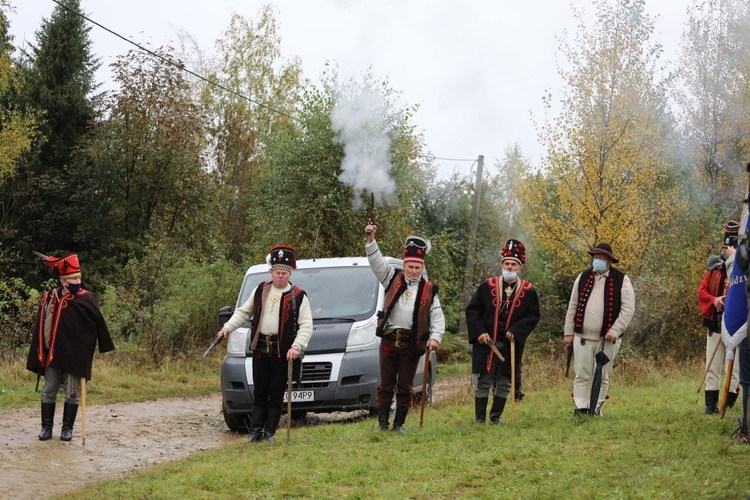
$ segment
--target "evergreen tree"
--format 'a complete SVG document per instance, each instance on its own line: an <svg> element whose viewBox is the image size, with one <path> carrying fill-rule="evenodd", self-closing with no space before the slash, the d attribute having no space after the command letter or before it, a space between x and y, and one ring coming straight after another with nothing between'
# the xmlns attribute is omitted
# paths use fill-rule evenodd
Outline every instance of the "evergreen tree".
<svg viewBox="0 0 750 500"><path fill-rule="evenodd" d="M90 28L79 14L80 0L63 0L62 4L55 7L49 19L44 19L36 35L36 42L24 51L20 62L25 80L20 100L24 110L35 109L41 114L40 129L42 140L33 151L14 188L12 195L23 209L23 215L17 219L20 228L24 228L15 244L22 255L30 255L32 249L46 251L70 251L89 246L92 242L78 242L75 237L81 225L85 223L84 210L71 202L71 195L83 187L74 183L77 166L73 160L76 149L92 126L94 115L92 95L96 88L94 74L100 63L93 55L89 36Z"/></svg>

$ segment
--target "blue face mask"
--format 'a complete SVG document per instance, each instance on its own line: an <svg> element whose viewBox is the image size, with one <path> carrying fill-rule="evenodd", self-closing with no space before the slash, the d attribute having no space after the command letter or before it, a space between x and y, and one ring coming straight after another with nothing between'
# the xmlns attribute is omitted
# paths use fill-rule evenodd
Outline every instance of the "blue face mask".
<svg viewBox="0 0 750 500"><path fill-rule="evenodd" d="M506 270L502 270L502 274L504 279L507 281L512 281L516 279L517 277L517 272L513 271Z"/></svg>
<svg viewBox="0 0 750 500"><path fill-rule="evenodd" d="M607 263L604 259L594 258L592 262L592 263L594 270L601 273L606 271L607 267Z"/></svg>
<svg viewBox="0 0 750 500"><path fill-rule="evenodd" d="M79 282L79 284L68 283L67 285L67 289L69 293L74 294L81 290L82 286Z"/></svg>

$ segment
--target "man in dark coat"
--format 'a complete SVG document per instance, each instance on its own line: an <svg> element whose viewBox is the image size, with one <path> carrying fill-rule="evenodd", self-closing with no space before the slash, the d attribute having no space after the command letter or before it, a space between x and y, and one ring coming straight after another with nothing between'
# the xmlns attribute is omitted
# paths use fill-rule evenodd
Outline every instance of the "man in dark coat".
<svg viewBox="0 0 750 500"><path fill-rule="evenodd" d="M502 250L502 277L490 278L479 286L466 309L466 315L469 341L472 345L472 384L475 390L475 417L478 424L485 424L490 389L494 386L493 401L490 411L490 422L494 424L502 423L500 417L504 409L511 387L510 342L515 343L516 378L520 376L521 360L526 340L540 320L540 309L538 296L533 285L518 276L526 260L526 249L519 240L509 239ZM493 341L505 359L502 363L492 352L488 343L489 339Z"/></svg>
<svg viewBox="0 0 750 500"><path fill-rule="evenodd" d="M70 442L79 404L82 377L90 381L94 352L98 342L100 353L111 351L115 348L105 321L100 311L97 295L81 288L81 270L77 254L69 254L61 258L38 254L60 279L61 286L43 294L33 332L32 341L27 360L27 370L44 375L45 381L41 397L41 409L42 429L38 437L41 441L51 439L57 394L62 384L65 396L61 440Z"/></svg>

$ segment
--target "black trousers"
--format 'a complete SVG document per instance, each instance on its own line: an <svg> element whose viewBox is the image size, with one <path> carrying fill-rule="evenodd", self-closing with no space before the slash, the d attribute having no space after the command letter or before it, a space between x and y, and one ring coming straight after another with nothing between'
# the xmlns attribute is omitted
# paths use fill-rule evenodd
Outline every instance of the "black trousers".
<svg viewBox="0 0 750 500"><path fill-rule="evenodd" d="M253 359L254 406L281 410L283 407L283 401L284 393L287 383L287 377L288 365L286 359L277 356L273 354L269 355L260 353L256 353Z"/></svg>

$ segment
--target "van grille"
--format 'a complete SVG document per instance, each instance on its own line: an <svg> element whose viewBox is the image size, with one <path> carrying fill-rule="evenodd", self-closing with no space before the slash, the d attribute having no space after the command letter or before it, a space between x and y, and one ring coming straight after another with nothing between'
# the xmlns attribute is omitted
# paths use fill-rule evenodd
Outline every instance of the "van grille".
<svg viewBox="0 0 750 500"><path fill-rule="evenodd" d="M329 381L332 373L332 363L326 362L304 363L303 361L302 368L301 379L302 383L306 383L318 381Z"/></svg>

